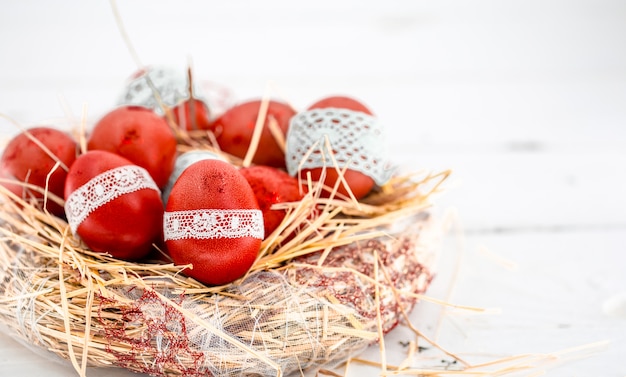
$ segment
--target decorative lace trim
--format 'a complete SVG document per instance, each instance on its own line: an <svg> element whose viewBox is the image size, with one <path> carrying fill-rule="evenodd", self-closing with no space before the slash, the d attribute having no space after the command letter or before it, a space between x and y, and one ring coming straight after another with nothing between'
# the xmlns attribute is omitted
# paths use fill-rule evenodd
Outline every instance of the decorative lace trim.
<svg viewBox="0 0 626 377"><path fill-rule="evenodd" d="M251 237L261 239L264 237L264 228L262 211L253 209L236 209L232 210L218 209L201 209L197 210L193 210L169 212L165 212L164 217L164 240L197 239L234 238Z"/></svg>
<svg viewBox="0 0 626 377"><path fill-rule="evenodd" d="M147 72L128 82L118 100L118 105L133 105L146 107L151 109L160 115L164 114L161 103L169 107L173 107L181 103L189 98L188 79L184 72L168 67L147 67ZM204 98L195 85L194 88L194 97L199 98ZM158 91L161 104L157 99L154 90Z"/></svg>
<svg viewBox="0 0 626 377"><path fill-rule="evenodd" d="M127 165L109 170L96 176L73 192L66 201L65 206L65 211L71 230L75 234L78 227L91 213L101 206L111 201L120 196L146 188L156 190L160 195L160 191L148 172L144 168L134 165Z"/></svg>
<svg viewBox="0 0 626 377"><path fill-rule="evenodd" d="M299 169L329 167L333 167L333 159L337 162L338 168L348 167L353 170L358 171L372 178L378 185L382 185L391 177L392 171L387 161L388 155L384 131L382 126L378 123L375 117L361 112L336 108L325 108L305 111L298 114L292 118L287 138L286 164L290 175L296 175ZM326 144L326 138L330 143L330 149Z"/></svg>

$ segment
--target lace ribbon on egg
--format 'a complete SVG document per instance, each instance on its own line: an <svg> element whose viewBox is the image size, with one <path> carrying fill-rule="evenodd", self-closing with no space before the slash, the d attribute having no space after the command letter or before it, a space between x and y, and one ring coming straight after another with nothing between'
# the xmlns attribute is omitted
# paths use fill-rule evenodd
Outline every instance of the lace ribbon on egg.
<svg viewBox="0 0 626 377"><path fill-rule="evenodd" d="M336 160L337 167L341 169L345 167L362 173L370 177L379 185L385 184L392 175L392 170L388 162L388 155L384 130L374 117L365 113L346 109L334 108L324 108L305 111L299 113L291 119L287 139L286 162L288 171L292 175L297 174L299 170L325 167L333 168ZM330 144L330 149L327 144L327 140Z"/></svg>
<svg viewBox="0 0 626 377"><path fill-rule="evenodd" d="M153 189L160 193L160 190L148 172L144 168L134 165L127 165L109 170L96 176L80 187L69 196L65 203L65 212L71 229L74 235L78 227L89 215L98 208L120 196L143 189Z"/></svg>
<svg viewBox="0 0 626 377"><path fill-rule="evenodd" d="M165 212L164 217L164 240L197 239L236 238L251 237L261 239L264 237L264 229L262 211L253 209L200 209L196 210Z"/></svg>
<svg viewBox="0 0 626 377"><path fill-rule="evenodd" d="M177 70L172 67L160 67L148 67L146 72L130 80L127 84L123 92L118 99L117 105L133 105L145 107L151 109L160 115L164 115L162 105L173 107L190 98L189 97L188 79L182 70ZM198 88L194 85L194 93L196 98L203 98Z"/></svg>

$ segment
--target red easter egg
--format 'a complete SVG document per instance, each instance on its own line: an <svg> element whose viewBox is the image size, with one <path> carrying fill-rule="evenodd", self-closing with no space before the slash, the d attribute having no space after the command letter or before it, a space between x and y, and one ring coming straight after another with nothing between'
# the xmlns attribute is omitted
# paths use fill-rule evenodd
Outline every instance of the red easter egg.
<svg viewBox="0 0 626 377"><path fill-rule="evenodd" d="M220 285L229 283L241 277L249 270L256 258L264 235L262 214L252 189L246 180L232 164L219 160L208 159L195 162L184 170L172 188L166 207L164 222L164 237L168 251L175 263L180 265L193 264L193 269L185 269L185 273L199 281L209 285Z"/></svg>
<svg viewBox="0 0 626 377"><path fill-rule="evenodd" d="M351 192L357 200L368 194L376 184L372 176L361 171L349 168L342 174L345 182L340 182L336 189L339 194L346 196ZM369 163L365 161L369 156L368 151L359 150L353 142L358 140L358 133L363 131L353 122L348 122L335 129L352 136L348 144L337 145L345 140L330 140L334 153L343 152L347 154L353 163ZM324 172L324 167L314 167L304 168L299 171L302 177L306 177L309 172L313 181L323 181L324 185L329 187L322 192L322 196L329 196L340 178L340 171L333 166L330 158L327 158L324 179L322 176ZM311 105L308 110L333 108L346 110L372 116L372 112L360 102L349 97L335 96L325 98ZM307 133L311 132L312 128L302 127L293 132ZM344 114L338 114L331 122L337 123L343 120ZM338 169L342 170L346 165L339 164ZM291 161L292 165L296 165L301 161ZM355 147L353 151L347 151L347 149ZM290 135L297 138L297 135ZM294 158L292 155L287 158ZM374 161L375 164L381 161Z"/></svg>
<svg viewBox="0 0 626 377"><path fill-rule="evenodd" d="M87 145L89 150L104 150L117 154L146 169L159 187L164 187L174 167L177 149L177 141L172 131L166 121L149 109L136 106L121 106L109 112L95 124Z"/></svg>
<svg viewBox="0 0 626 377"><path fill-rule="evenodd" d="M301 200L304 194L304 190L299 183L298 179L279 169L267 166L256 165L251 167L241 168L239 171L246 179L252 188L256 197L263 215L264 220L265 238L267 238L282 222L286 215L286 210L278 209L272 209L272 205L280 203L293 202Z"/></svg>
<svg viewBox="0 0 626 377"><path fill-rule="evenodd" d="M143 257L151 250L152 244L158 242L162 234L163 206L158 188L147 170L116 154L105 151L92 150L78 157L70 169L65 186L65 208L68 221L73 232L78 235L87 246L94 251L108 253L117 258L127 260L135 260Z"/></svg>
<svg viewBox="0 0 626 377"><path fill-rule="evenodd" d="M210 125L210 114L208 106L205 102L197 98L193 98L192 100L186 100L172 109L172 114L178 127L182 129L189 130L208 129Z"/></svg>
<svg viewBox="0 0 626 377"><path fill-rule="evenodd" d="M65 181L67 176L67 171L76 159L77 151L77 145L74 139L66 133L50 127L34 127L19 134L8 143L0 159L0 177L34 185L44 189L62 199L63 198ZM2 182L1 184L17 195L27 200L34 198L43 208L44 194L17 184ZM46 209L51 213L58 216L62 216L64 211L62 206L51 200L47 200ZM54 168L58 161L60 165Z"/></svg>
<svg viewBox="0 0 626 377"><path fill-rule="evenodd" d="M369 108L359 101L350 97L342 96L330 96L332 97L327 97L320 100L311 105L308 109L313 109L320 108L318 109L329 108L338 108L347 109L364 113L370 115L374 115Z"/></svg>
<svg viewBox="0 0 626 377"><path fill-rule="evenodd" d="M252 100L233 107L228 110L211 124L210 129L214 134L221 149L230 154L241 158L245 157L250 145L262 102L261 100ZM271 166L281 168L285 168L285 155L281 147L277 142L269 127L269 122L275 121L278 126L283 138L287 132L290 120L296 112L292 107L287 104L273 100L269 102L264 124L257 150L252 160L254 164Z"/></svg>

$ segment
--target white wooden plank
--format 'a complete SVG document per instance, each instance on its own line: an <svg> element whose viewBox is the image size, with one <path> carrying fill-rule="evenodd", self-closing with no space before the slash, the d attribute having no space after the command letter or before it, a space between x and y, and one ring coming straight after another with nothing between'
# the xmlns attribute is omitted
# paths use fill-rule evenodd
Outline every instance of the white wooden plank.
<svg viewBox="0 0 626 377"><path fill-rule="evenodd" d="M622 295L626 289L626 277L623 273L623 249L626 242L626 230L606 231L601 230L548 234L514 234L465 236L460 248L452 234L446 242L444 266L428 294L439 298L440 292L446 292L449 284L454 286L450 300L454 304L467 305L496 310L483 315L449 308L444 315L439 331L434 331L439 319L435 304L421 304L411 315L414 324L431 337L439 334L439 344L469 361L495 360L501 357L531 353L551 354L596 343L609 342L601 346L591 347L587 357L564 361L561 365L547 365L547 376L623 376L626 368L618 361L626 351L626 316L611 316L604 304L613 297ZM397 343L413 340L414 336L405 328L400 328L387 338L398 354L391 353L389 360L402 360L405 354ZM353 376L374 374L375 369L355 367ZM377 359L379 352L376 346L365 352L370 359ZM435 353L430 349L416 365L429 364L428 358ZM451 272L459 254L462 262L458 275ZM436 363L445 358L440 355ZM421 345L430 346L422 340Z"/></svg>
<svg viewBox="0 0 626 377"><path fill-rule="evenodd" d="M301 109L325 94L346 93L364 100L390 129L393 160L410 169L454 170L447 193L436 200L438 210L456 208L467 234L467 254L453 299L459 303L502 308L502 314L485 316L456 315L447 320L446 344L465 352L502 355L529 352L551 352L609 338L609 349L595 357L549 371L548 376L625 376L625 369L619 362L626 352L624 318L610 316L603 305L623 295L626 234L626 178L623 167L626 162L626 8L622 1L511 1L483 0L467 3L456 1L419 2L325 1L303 4L281 0L216 2L190 1L184 3L144 0L118 3L130 36L144 64L186 64L190 56L199 77L225 85L240 99L262 96L269 80L276 82L275 92ZM29 0L2 4L0 15L0 111L26 125L54 121L66 115L58 97L62 96L76 118L86 103L91 123L112 106L122 82L136 67L119 34L108 1L86 2L71 0L50 3ZM0 334L0 375L72 376L71 368L38 355ZM402 328L390 335L390 350L397 358L404 350L396 341L409 339ZM497 256L515 262L517 269L508 270L479 250L483 246ZM88 376L134 376L122 370L90 370ZM17 129L0 119L0 136L6 139ZM355 368L349 375L376 375L376 370ZM450 264L441 266L440 276L451 272Z"/></svg>
<svg viewBox="0 0 626 377"><path fill-rule="evenodd" d="M453 207L457 209L467 229L471 231L575 231L586 228L615 228L624 229L626 225L626 202L623 198L623 193L626 188L626 173L620 167L626 163L626 153L610 150L605 153L547 152L498 152L494 151L449 153L413 154L406 149L398 148L397 161L402 161L406 171L417 166L437 172L449 168L453 170L445 192L434 201L442 208Z"/></svg>

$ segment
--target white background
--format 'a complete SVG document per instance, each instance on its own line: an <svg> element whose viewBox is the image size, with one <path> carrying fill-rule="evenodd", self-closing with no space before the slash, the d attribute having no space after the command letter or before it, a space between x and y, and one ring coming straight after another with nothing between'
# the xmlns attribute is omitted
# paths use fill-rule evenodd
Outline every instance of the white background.
<svg viewBox="0 0 626 377"><path fill-rule="evenodd" d="M262 96L271 81L274 93L300 109L329 94L347 94L363 100L389 129L394 160L410 169L454 170L446 193L436 201L442 217L448 210L458 214L457 226L463 227L463 241L447 249L464 256L458 274L451 273L455 263L442 263L438 285L453 282L452 302L500 310L499 314L471 315L460 313L444 315L442 325L447 331L441 342L458 353L498 357L526 353L549 353L605 340L610 344L594 356L548 369L547 376L626 376L626 333L626 67L626 3L618 0L557 1L356 1L166 1L120 1L117 7L142 64L193 64L196 76L229 90L235 100ZM138 67L122 38L109 1L0 1L0 112L27 126L45 123L75 125L84 112L91 123L113 106L125 79ZM74 373L68 365L52 362L0 333L0 376L68 376ZM411 338L401 329L391 334L388 348L399 355L398 341ZM18 131L10 122L0 119L1 136L4 142ZM90 370L88 376L132 376L128 371ZM353 369L350 373L374 376L377 369Z"/></svg>

